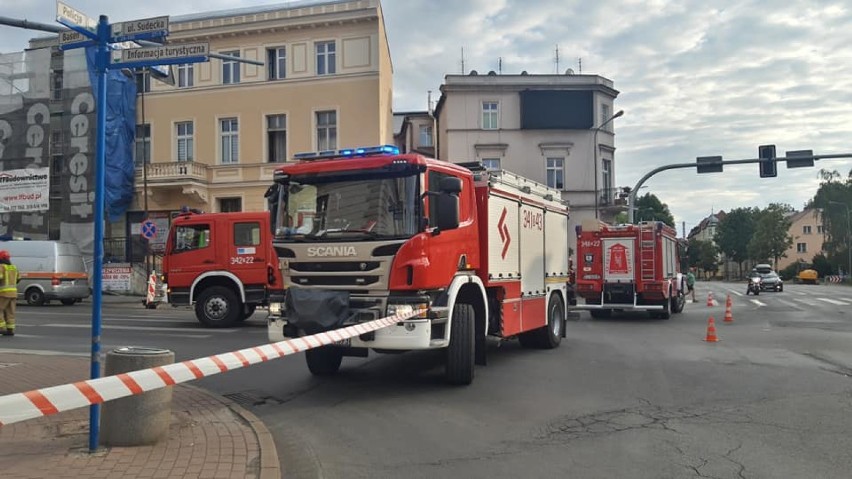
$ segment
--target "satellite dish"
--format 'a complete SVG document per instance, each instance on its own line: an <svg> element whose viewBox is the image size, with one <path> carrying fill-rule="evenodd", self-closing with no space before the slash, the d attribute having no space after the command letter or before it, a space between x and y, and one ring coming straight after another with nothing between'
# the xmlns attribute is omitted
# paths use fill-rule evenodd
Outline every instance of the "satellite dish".
<svg viewBox="0 0 852 479"><path fill-rule="evenodd" d="M575 73L573 69L572 68L568 68L565 73L567 75L574 75Z"/></svg>
<svg viewBox="0 0 852 479"><path fill-rule="evenodd" d="M525 70L521 72L520 75L524 76L528 75L528 72Z"/></svg>
<svg viewBox="0 0 852 479"><path fill-rule="evenodd" d="M491 70L493 71L489 71L487 75L490 76L495 76L497 75L495 71Z"/></svg>
<svg viewBox="0 0 852 479"><path fill-rule="evenodd" d="M478 72L475 70L471 70L469 74L470 76L474 76L478 75Z"/></svg>

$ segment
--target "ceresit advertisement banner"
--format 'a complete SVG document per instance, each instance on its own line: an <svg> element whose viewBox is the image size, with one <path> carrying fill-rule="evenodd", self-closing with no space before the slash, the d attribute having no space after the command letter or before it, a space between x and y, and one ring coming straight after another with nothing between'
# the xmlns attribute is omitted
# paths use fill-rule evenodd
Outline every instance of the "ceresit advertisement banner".
<svg viewBox="0 0 852 479"><path fill-rule="evenodd" d="M44 211L49 209L49 168L43 167L0 171L0 213L6 213Z"/></svg>
<svg viewBox="0 0 852 479"><path fill-rule="evenodd" d="M630 281L634 280L634 261L633 240L629 238L623 239L606 239L603 241L604 251L604 279L607 281Z"/></svg>

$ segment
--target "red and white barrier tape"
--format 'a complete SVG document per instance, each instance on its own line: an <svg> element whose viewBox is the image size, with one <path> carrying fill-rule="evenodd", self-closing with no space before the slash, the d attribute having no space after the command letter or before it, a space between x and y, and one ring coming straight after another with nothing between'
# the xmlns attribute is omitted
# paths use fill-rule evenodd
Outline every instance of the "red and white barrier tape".
<svg viewBox="0 0 852 479"><path fill-rule="evenodd" d="M403 314L399 314L335 330L240 350L122 374L57 386L0 396L0 427L10 424L134 395L260 363L330 344L390 326L419 314L421 309Z"/></svg>

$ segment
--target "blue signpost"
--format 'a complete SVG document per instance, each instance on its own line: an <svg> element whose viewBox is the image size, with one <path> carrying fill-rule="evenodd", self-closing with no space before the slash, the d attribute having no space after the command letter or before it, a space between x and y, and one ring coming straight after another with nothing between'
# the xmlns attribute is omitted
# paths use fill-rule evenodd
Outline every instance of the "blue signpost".
<svg viewBox="0 0 852 479"><path fill-rule="evenodd" d="M168 16L121 23L114 27L109 24L107 15L100 15L98 22L58 0L56 20L80 35L69 32L60 38L60 49L79 48L94 44L97 49L95 59L96 79L96 107L97 119L96 134L93 278L92 335L90 376L93 380L101 376L101 350L100 339L102 327L102 280L104 248L106 104L107 94L107 73L109 69L116 69L202 62L208 61L209 45L205 43L171 46L161 46L121 50L121 61L112 62L110 44L128 41L165 37L168 33ZM100 404L90 406L90 418L89 451L96 451L99 439ZM145 230L152 236L156 234L156 227Z"/></svg>

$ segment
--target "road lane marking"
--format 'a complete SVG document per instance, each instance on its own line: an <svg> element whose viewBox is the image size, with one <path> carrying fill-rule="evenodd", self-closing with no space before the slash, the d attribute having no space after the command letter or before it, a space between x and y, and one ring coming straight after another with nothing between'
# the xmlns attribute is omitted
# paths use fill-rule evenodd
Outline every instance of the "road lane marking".
<svg viewBox="0 0 852 479"><path fill-rule="evenodd" d="M795 303L791 301L781 300L777 300L781 303L790 307L798 308L799 306Z"/></svg>
<svg viewBox="0 0 852 479"><path fill-rule="evenodd" d="M200 333L199 328L161 327L133 326L120 326L104 325L103 329L124 330L151 331L162 332L184 331ZM44 327L67 328L91 328L91 325L85 324L65 324L50 323L41 325L35 324L30 327ZM214 329L208 331L211 333L232 333L238 331L238 329Z"/></svg>
<svg viewBox="0 0 852 479"><path fill-rule="evenodd" d="M850 304L850 303L844 301L840 301L829 298L824 298L820 297L815 299L832 304L837 305L841 305L846 306Z"/></svg>
<svg viewBox="0 0 852 479"><path fill-rule="evenodd" d="M52 356L71 356L90 357L92 353L79 353L62 351L46 350L20 349L0 348L0 353L21 354L28 354Z"/></svg>
<svg viewBox="0 0 852 479"><path fill-rule="evenodd" d="M818 304L812 301L803 299L796 298L795 301L798 302L805 304L809 306L817 306Z"/></svg>
<svg viewBox="0 0 852 479"><path fill-rule="evenodd" d="M751 302L759 307L767 306L766 305L766 304L756 299L750 299Z"/></svg>

